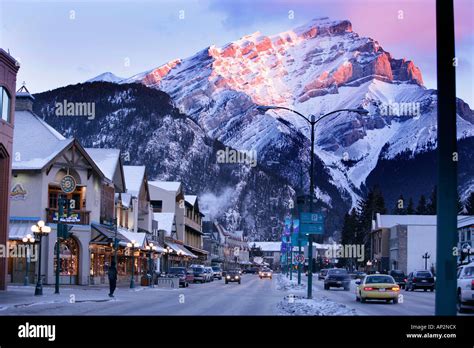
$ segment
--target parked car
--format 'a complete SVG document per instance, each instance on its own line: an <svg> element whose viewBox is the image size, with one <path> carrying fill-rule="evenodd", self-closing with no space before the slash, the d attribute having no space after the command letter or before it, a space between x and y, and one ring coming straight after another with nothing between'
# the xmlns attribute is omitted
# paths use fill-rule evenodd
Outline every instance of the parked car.
<svg viewBox="0 0 474 348"><path fill-rule="evenodd" d="M387 302L393 302L394 304L398 303L398 300L400 292L400 288L393 277L389 275L377 274L379 275L369 275L365 276L362 280L356 280L356 301L361 301L363 304L367 300L384 300Z"/></svg>
<svg viewBox="0 0 474 348"><path fill-rule="evenodd" d="M458 267L457 278L457 310L461 313L465 312L468 309L474 309L474 262Z"/></svg>
<svg viewBox="0 0 474 348"><path fill-rule="evenodd" d="M207 276L206 281L209 282L213 281L214 280L213 271L211 267L204 267L204 269L206 273Z"/></svg>
<svg viewBox="0 0 474 348"><path fill-rule="evenodd" d="M171 267L168 272L168 276L174 277L178 277L179 279L179 286L186 287L188 287L190 282L194 282L194 276L193 272L188 271L185 267Z"/></svg>
<svg viewBox="0 0 474 348"><path fill-rule="evenodd" d="M259 273L259 275L260 279L267 278L272 279L272 277L273 273L271 269L267 268L263 268Z"/></svg>
<svg viewBox="0 0 474 348"><path fill-rule="evenodd" d="M404 289L406 285L407 280L407 276L405 274L402 270L391 270L389 273L395 280L400 287L400 288Z"/></svg>
<svg viewBox="0 0 474 348"><path fill-rule="evenodd" d="M435 285L435 281L433 276L431 272L426 270L415 271L410 273L407 278L405 289L407 291L413 291L417 289L422 289L425 291L429 290L434 292Z"/></svg>
<svg viewBox="0 0 474 348"><path fill-rule="evenodd" d="M318 275L318 280L324 280L327 274L328 270L329 269L321 269Z"/></svg>
<svg viewBox="0 0 474 348"><path fill-rule="evenodd" d="M216 280L217 279L221 280L223 275L222 272L221 268L217 266L213 266L212 268L213 272L213 276Z"/></svg>
<svg viewBox="0 0 474 348"><path fill-rule="evenodd" d="M329 291L331 287L336 287L338 288L343 287L345 291L350 291L350 278L349 274L346 269L337 268L327 270L327 273L324 279L324 289Z"/></svg>
<svg viewBox="0 0 474 348"><path fill-rule="evenodd" d="M190 269L192 269L194 277L194 282L198 282L202 283L207 282L208 277L207 272L206 272L204 267L193 267Z"/></svg>
<svg viewBox="0 0 474 348"><path fill-rule="evenodd" d="M241 284L241 276L238 271L239 270L232 270L228 272L227 273L225 279L225 284L227 284L230 282L239 282L237 283Z"/></svg>

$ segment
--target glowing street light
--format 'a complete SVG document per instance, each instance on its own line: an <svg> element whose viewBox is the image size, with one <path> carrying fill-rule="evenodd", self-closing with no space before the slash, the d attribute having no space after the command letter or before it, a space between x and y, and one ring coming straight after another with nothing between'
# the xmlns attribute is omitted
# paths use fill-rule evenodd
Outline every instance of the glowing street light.
<svg viewBox="0 0 474 348"><path fill-rule="evenodd" d="M39 251L38 268L38 272L37 283L35 289L35 295L39 296L43 294L42 280L41 275L41 263L42 245L41 241L43 236L47 236L51 231L51 228L45 224L44 220L39 220L36 225L32 225L31 227L31 231L35 234L35 236L39 238Z"/></svg>

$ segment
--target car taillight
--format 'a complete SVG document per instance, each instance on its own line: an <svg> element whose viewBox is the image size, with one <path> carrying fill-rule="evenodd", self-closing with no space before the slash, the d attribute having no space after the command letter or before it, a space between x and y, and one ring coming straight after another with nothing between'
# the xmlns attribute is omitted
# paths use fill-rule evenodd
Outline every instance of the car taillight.
<svg viewBox="0 0 474 348"><path fill-rule="evenodd" d="M471 283L471 290L474 290L474 280L472 280Z"/></svg>
<svg viewBox="0 0 474 348"><path fill-rule="evenodd" d="M375 289L371 287L364 287L364 291L371 291Z"/></svg>
<svg viewBox="0 0 474 348"><path fill-rule="evenodd" d="M405 277L404 282L407 282L407 279Z"/></svg>

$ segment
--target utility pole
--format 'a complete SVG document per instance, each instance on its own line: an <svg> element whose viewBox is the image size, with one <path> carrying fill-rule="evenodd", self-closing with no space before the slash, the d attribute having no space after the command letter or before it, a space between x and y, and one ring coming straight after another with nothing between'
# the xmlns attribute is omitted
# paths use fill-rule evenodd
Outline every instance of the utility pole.
<svg viewBox="0 0 474 348"><path fill-rule="evenodd" d="M457 165L456 106L455 55L454 15L453 0L436 0L437 65L438 110L437 117L438 164L437 207L437 240L435 310L435 315L456 315L457 288L456 271L457 254L453 252L457 246Z"/></svg>

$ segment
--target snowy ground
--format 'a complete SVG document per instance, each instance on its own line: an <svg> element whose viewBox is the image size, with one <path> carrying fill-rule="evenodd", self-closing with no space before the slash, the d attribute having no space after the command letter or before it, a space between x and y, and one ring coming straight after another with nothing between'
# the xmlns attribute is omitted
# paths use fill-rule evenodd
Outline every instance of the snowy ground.
<svg viewBox="0 0 474 348"><path fill-rule="evenodd" d="M277 289L285 291L288 293L283 300L278 303L277 307L279 315L302 315L325 316L329 316L333 315L340 316L357 315L356 310L349 308L345 305L331 300L324 296L316 296L312 299L306 299L306 285L302 284L298 286L296 277L292 280L281 274L278 274L276 278L277 280Z"/></svg>

